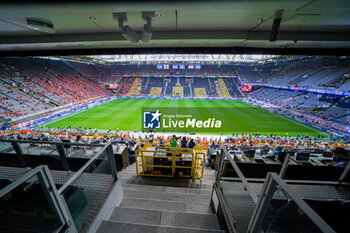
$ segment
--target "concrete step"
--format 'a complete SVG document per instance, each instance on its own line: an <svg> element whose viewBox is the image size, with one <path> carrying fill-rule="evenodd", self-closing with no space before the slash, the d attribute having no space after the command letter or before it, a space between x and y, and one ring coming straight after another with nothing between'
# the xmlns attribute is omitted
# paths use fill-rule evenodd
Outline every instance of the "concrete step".
<svg viewBox="0 0 350 233"><path fill-rule="evenodd" d="M209 203L204 204L198 203L188 203L171 201L159 200L154 200L135 198L131 198L125 197L120 205L120 207L129 208L139 209L152 210L169 211L189 213L210 214L211 212L209 207Z"/></svg>
<svg viewBox="0 0 350 233"><path fill-rule="evenodd" d="M111 221L127 222L131 223L146 224L160 225L161 219L162 211L157 210L153 210L139 209L134 208L116 207L113 212L110 218Z"/></svg>
<svg viewBox="0 0 350 233"><path fill-rule="evenodd" d="M212 188L190 188L170 187L153 185L133 184L127 183L123 183L122 186L123 186L123 190L144 191L160 192L171 193L178 193L197 194L208 195L210 196L212 192Z"/></svg>
<svg viewBox="0 0 350 233"><path fill-rule="evenodd" d="M136 170L135 168L131 170L128 170L130 169L120 171L119 173L118 171L118 175L123 176L128 176L130 177L137 176L136 174ZM203 178L208 179L215 180L216 178L216 174L213 170L208 172L207 172L203 174Z"/></svg>
<svg viewBox="0 0 350 233"><path fill-rule="evenodd" d="M120 179L124 184L128 183L129 184L134 184L151 185L158 186L175 187L192 188L211 189L213 185L214 180L202 180L182 179L178 178L178 179L159 177L148 177L136 176L137 175L129 177L130 176L121 176Z"/></svg>
<svg viewBox="0 0 350 233"><path fill-rule="evenodd" d="M140 198L144 199L161 200L174 201L178 202L191 203L210 203L210 195L206 194L198 194L178 193L164 192L142 191L128 190L126 187L123 191L125 197L130 198Z"/></svg>
<svg viewBox="0 0 350 233"><path fill-rule="evenodd" d="M97 231L97 233L223 233L223 231L217 230L203 230L187 228L173 227L160 226L143 224L138 224L122 222L108 221L103 221Z"/></svg>
<svg viewBox="0 0 350 233"><path fill-rule="evenodd" d="M219 230L219 227L216 215L212 214L202 214L184 213L164 211L153 210L149 210L126 208L118 207L114 209L114 210L110 218L111 221L127 222L131 223L146 224L165 226L190 228L201 229L208 229Z"/></svg>

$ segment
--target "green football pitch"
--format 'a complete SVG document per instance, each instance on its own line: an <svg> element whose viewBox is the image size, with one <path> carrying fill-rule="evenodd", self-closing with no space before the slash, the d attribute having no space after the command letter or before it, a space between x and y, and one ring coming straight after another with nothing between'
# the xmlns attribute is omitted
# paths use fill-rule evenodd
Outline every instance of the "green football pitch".
<svg viewBox="0 0 350 233"><path fill-rule="evenodd" d="M327 135L325 132L290 119L267 111L238 100L219 100L185 99L150 99L144 98L140 99L130 98L119 98L102 105L94 107L85 111L49 122L42 126L46 128L50 127L53 128L69 126L76 128L78 127L105 130L114 130L118 129L124 131L142 131L143 108L166 109L182 109L182 113L187 111L196 117L204 119L211 117L222 121L223 128L219 130L215 129L200 131L186 129L176 129L175 132L185 132L219 134L227 134L247 132L248 133L273 134L295 136L299 134L302 136L308 135L313 136L317 136L318 134Z"/></svg>

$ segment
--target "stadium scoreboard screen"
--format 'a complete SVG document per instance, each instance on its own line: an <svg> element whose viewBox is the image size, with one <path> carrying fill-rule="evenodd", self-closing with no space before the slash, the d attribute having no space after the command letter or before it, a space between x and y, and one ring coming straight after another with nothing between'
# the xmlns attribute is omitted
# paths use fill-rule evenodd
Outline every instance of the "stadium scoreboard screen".
<svg viewBox="0 0 350 233"><path fill-rule="evenodd" d="M117 90L119 87L119 82L106 82L104 83L103 83L105 87L111 90Z"/></svg>
<svg viewBox="0 0 350 233"><path fill-rule="evenodd" d="M185 64L175 64L171 65L167 64L157 64L156 68L159 69L171 69L176 70L180 69L184 70L186 68ZM188 65L188 69L201 69L201 65Z"/></svg>
<svg viewBox="0 0 350 233"><path fill-rule="evenodd" d="M251 92L252 90L252 85L249 85L245 84L241 86L241 91L244 92Z"/></svg>
<svg viewBox="0 0 350 233"><path fill-rule="evenodd" d="M190 70L197 69L195 70L200 70L201 69L201 65L199 64L189 64L187 68Z"/></svg>
<svg viewBox="0 0 350 233"><path fill-rule="evenodd" d="M110 83L109 85L109 89L118 89L118 84L116 83Z"/></svg>

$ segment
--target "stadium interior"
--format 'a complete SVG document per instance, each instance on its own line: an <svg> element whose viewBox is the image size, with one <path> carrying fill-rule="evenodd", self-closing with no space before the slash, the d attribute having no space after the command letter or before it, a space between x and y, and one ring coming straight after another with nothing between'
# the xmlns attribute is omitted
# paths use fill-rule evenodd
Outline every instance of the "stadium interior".
<svg viewBox="0 0 350 233"><path fill-rule="evenodd" d="M18 6L13 2L0 3L0 233L266 233L335 233L350 232L350 50L350 3L344 0L248 1L130 1L90 3L43 3L29 2Z"/></svg>

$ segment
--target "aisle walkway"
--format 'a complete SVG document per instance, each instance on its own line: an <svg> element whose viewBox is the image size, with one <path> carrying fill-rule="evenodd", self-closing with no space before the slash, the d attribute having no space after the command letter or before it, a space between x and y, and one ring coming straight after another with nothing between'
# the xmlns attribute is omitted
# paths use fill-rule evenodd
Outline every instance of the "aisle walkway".
<svg viewBox="0 0 350 233"><path fill-rule="evenodd" d="M123 186L124 198L120 206L116 207L112 215L108 221L103 221L97 233L129 233L133 232L138 233L163 233L167 232L178 233L221 233L217 220L216 215L212 214L209 206L213 183L215 179L215 172L207 167L204 172L204 178L201 180L161 178L155 177L146 177L136 176L136 169L134 164L118 174Z"/></svg>

